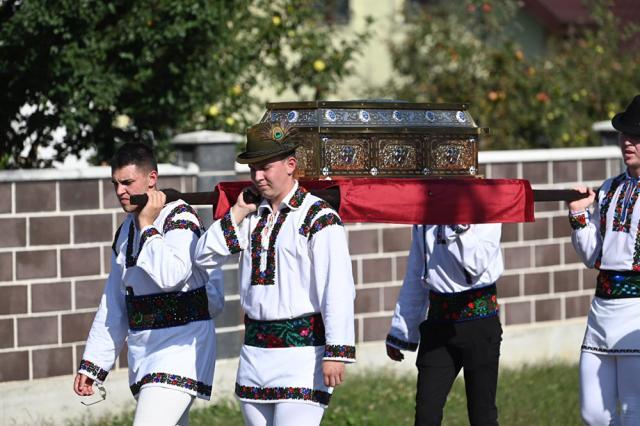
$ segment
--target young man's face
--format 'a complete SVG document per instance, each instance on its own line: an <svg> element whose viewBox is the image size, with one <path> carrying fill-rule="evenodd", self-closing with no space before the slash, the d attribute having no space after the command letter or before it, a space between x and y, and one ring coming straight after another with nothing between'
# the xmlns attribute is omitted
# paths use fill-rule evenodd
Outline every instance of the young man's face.
<svg viewBox="0 0 640 426"><path fill-rule="evenodd" d="M154 188L156 184L158 175L156 170L149 171L134 165L128 165L118 169L112 170L112 181L116 195L124 211L128 213L136 211L138 206L130 204L130 195L146 194L148 190Z"/></svg>
<svg viewBox="0 0 640 426"><path fill-rule="evenodd" d="M259 192L262 197L268 200L277 200L278 198L286 196L290 189L293 181L293 173L297 163L295 157L288 157L281 160L268 160L264 162L256 163L250 165L251 173L251 180Z"/></svg>
<svg viewBox="0 0 640 426"><path fill-rule="evenodd" d="M619 143L623 157L624 162L626 166L632 169L640 169L640 136L636 136L628 135L624 133L619 133Z"/></svg>

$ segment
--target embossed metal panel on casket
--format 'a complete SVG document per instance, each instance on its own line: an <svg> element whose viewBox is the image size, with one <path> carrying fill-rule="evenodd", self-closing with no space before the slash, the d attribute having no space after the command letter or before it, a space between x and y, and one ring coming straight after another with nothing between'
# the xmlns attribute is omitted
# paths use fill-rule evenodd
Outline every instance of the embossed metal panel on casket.
<svg viewBox="0 0 640 426"><path fill-rule="evenodd" d="M479 128L468 112L466 104L438 104L374 101L360 101L340 102L318 101L319 102L269 103L261 122L283 122L298 129L298 133L294 136L300 143L297 153L299 171L303 178L360 177L410 177L477 176L479 135L488 133L487 129Z"/></svg>

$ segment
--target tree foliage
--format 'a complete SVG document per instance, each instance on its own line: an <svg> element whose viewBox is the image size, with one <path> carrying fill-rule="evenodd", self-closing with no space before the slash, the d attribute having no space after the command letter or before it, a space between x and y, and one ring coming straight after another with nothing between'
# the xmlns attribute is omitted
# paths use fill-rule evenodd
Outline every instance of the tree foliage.
<svg viewBox="0 0 640 426"><path fill-rule="evenodd" d="M591 16L588 24L569 29L566 35L549 39L547 50L543 55L528 55L517 40L525 36L517 24L522 3L509 0L466 0L462 2L444 2L422 10L408 9L404 36L390 47L396 72L384 91L391 89L397 98L427 102L470 102L472 114L481 125L491 128L493 136L484 142L483 149L504 149L579 146L599 143L591 129L592 122L611 118L615 112L621 111L640 90L640 49L632 48L629 39L639 29L631 24L622 25L611 9L611 1L588 1L587 6Z"/></svg>
<svg viewBox="0 0 640 426"><path fill-rule="evenodd" d="M0 165L18 168L43 167L51 163L38 158L38 148L54 146L57 161L93 146L97 151L95 161L99 163L110 157L119 143L135 140L156 144L166 155L167 140L177 132L206 128L240 132L263 106L255 91L267 87L318 97L334 88L341 79L350 73L350 62L357 53L357 46L364 33L348 38L337 37L334 29L322 20L322 3L312 0L56 0L0 0ZM54 143L56 132L63 134L62 143Z"/></svg>

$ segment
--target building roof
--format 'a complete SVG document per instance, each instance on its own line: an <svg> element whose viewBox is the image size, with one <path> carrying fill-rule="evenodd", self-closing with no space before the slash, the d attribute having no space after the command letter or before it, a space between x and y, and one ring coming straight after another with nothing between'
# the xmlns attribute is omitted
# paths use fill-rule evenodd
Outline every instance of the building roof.
<svg viewBox="0 0 640 426"><path fill-rule="evenodd" d="M524 0L524 8L537 20L546 28L557 35L564 35L570 26L578 26L589 25L593 23L588 11L584 5L582 0ZM638 0L614 0L613 10L616 16L620 18L622 23L629 22L640 23L640 8L638 5Z"/></svg>

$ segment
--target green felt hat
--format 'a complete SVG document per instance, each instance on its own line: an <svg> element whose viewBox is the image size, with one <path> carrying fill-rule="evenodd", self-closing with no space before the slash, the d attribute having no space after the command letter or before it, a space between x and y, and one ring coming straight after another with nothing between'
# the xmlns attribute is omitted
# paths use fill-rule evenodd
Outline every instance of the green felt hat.
<svg viewBox="0 0 640 426"><path fill-rule="evenodd" d="M247 131L247 142L245 151L239 154L236 159L237 163L248 164L257 163L284 155L289 153L293 154L300 143L293 140L293 136L297 133L297 129L293 127L288 123L281 122L263 122L250 127Z"/></svg>

